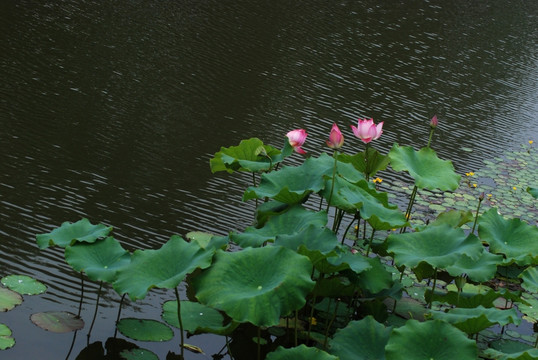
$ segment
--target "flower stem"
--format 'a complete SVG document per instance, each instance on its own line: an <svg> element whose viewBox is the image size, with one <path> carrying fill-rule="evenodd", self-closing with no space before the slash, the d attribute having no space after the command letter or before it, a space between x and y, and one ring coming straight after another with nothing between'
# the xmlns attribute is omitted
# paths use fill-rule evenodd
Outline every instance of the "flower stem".
<svg viewBox="0 0 538 360"><path fill-rule="evenodd" d="M478 203L475 217L471 233L472 234L474 233L477 222L478 216L479 216L479 212L483 198L482 196L479 197L479 201Z"/></svg>
<svg viewBox="0 0 538 360"><path fill-rule="evenodd" d="M336 149L333 154L334 160L334 165L332 179L331 189L329 197L326 211L329 212L329 208L331 204L331 201L334 189L335 179L337 168L337 160L338 152ZM336 217L335 220L336 222Z"/></svg>
<svg viewBox="0 0 538 360"><path fill-rule="evenodd" d="M375 229L372 229L372 231L371 236L369 241L367 250L366 255L367 257L369 254L370 250L373 240L374 235L375 233Z"/></svg>
<svg viewBox="0 0 538 360"><path fill-rule="evenodd" d="M434 130L434 128L431 128L430 131L429 138L427 146L427 148L430 148L431 141L433 136Z"/></svg>
<svg viewBox="0 0 538 360"><path fill-rule="evenodd" d="M432 309L431 308L435 289L437 280L437 268L435 268L434 271L434 280L432 286L432 295L428 304L428 308Z"/></svg>
<svg viewBox="0 0 538 360"><path fill-rule="evenodd" d="M88 342L89 344L89 341L91 334L96 318L98 310L100 297L103 283L101 280L97 295L96 304L94 313L91 325L89 331L87 335Z"/></svg>
<svg viewBox="0 0 538 360"><path fill-rule="evenodd" d="M418 189L419 188L415 185L412 192L408 206L406 210L405 215L406 220L409 220L411 213L412 208L414 204L415 199ZM406 227L404 227L400 229L400 233L405 233L406 229Z"/></svg>
<svg viewBox="0 0 538 360"><path fill-rule="evenodd" d="M175 291L177 303L177 307L179 326L180 328L181 348L180 350L181 358L184 359L184 333L183 324L181 316L181 310L179 293L177 287L175 287Z"/></svg>

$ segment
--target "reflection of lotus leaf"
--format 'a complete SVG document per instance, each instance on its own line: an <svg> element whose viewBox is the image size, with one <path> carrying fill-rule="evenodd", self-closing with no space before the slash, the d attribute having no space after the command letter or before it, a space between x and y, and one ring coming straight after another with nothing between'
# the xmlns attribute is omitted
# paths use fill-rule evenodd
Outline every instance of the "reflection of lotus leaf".
<svg viewBox="0 0 538 360"><path fill-rule="evenodd" d="M238 252L229 252L217 251L213 265L199 276L194 278L193 283L197 297L201 303L225 312L234 320L240 322L249 322L258 326L272 326L278 324L281 316L286 316L294 310L301 308L306 302L305 297L312 290L314 283L310 277L312 266L308 258L286 248L278 246L269 246L260 248L248 248Z"/></svg>

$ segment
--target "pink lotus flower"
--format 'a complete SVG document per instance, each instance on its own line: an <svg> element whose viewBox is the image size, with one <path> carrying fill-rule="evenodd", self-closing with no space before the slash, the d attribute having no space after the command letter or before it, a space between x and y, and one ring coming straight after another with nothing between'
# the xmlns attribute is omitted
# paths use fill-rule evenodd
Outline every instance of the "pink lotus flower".
<svg viewBox="0 0 538 360"><path fill-rule="evenodd" d="M331 130L329 138L330 139L326 141L326 143L330 148L337 149L341 148L344 142L344 137L338 127L336 123L334 123Z"/></svg>
<svg viewBox="0 0 538 360"><path fill-rule="evenodd" d="M307 135L306 131L303 129L297 129L289 132L285 135L288 137L289 143L293 148L295 151L301 154L306 154L306 153L301 147L304 143L306 139Z"/></svg>
<svg viewBox="0 0 538 360"><path fill-rule="evenodd" d="M436 116L437 115L434 115L431 120L430 123L430 127L434 129L438 126L438 120Z"/></svg>
<svg viewBox="0 0 538 360"><path fill-rule="evenodd" d="M355 136L359 138L365 143L369 143L370 141L378 139L381 135L383 133L382 129L384 121L379 123L380 124L375 125L372 119L359 119L357 127L352 125L351 127L353 131Z"/></svg>

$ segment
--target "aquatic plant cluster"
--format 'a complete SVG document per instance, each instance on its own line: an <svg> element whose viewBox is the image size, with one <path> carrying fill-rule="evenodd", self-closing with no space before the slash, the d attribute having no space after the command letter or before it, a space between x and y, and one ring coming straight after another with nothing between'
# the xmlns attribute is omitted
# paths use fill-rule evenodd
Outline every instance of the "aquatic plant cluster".
<svg viewBox="0 0 538 360"><path fill-rule="evenodd" d="M180 345L174 358L185 359L184 349L196 352L203 350L185 343L185 334L216 334L224 336L226 345L213 359L289 359L330 360L383 359L392 360L437 359L538 359L537 340L529 334L514 340L506 335L524 321L538 326L538 228L518 218L506 219L486 193L468 193L465 199L473 204L473 211L451 207L462 181L450 161L440 159L430 145L440 120L432 117L427 145L417 150L410 146L394 145L386 155L372 147L383 132L383 123L374 124L373 119L360 119L352 128L353 138L346 140L337 124L332 125L326 144L332 153L312 156L307 152L307 132L303 129L288 131L282 150L265 144L258 138L243 140L238 146L222 147L209 162L212 172L252 173L253 184L244 191L243 200L256 202L255 223L240 232L232 232L224 236L194 231L183 236L174 235L159 249L140 249L130 253L111 235L114 228L83 219L74 223L67 222L48 233L36 235L37 244L42 250L55 245L65 249L65 260L73 269L101 286L108 284L123 298L127 295L133 301L143 299L152 288L174 289L175 298L163 303L162 320L122 318L118 312L117 331L136 341L169 341L174 336L170 326L180 329ZM408 186L409 202L404 211L390 202L389 192L380 190L381 178L375 174L390 167L394 171L407 173L415 182ZM79 315L67 313L38 313L31 317L35 324L51 331L75 331L85 326ZM16 295L17 285L29 283L34 279L1 282L11 290L0 288L0 310L7 311L23 300ZM137 346L113 350L120 359L155 359L155 355ZM0 324L0 350L15 345L7 326ZM352 155L344 153L345 142L358 141L364 143L364 150ZM423 222L413 206L427 206L431 195L430 217ZM299 166L283 165L288 156L307 156ZM186 280L188 286L187 299L180 299L178 286ZM537 195L535 187L528 187L525 193L535 200ZM531 156L532 142L526 151ZM470 181L468 189L477 189Z"/></svg>

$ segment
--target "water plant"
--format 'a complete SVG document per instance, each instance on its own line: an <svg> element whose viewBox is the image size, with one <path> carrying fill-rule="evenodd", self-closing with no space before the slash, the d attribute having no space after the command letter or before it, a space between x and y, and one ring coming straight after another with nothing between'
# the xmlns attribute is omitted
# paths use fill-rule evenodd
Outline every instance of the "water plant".
<svg viewBox="0 0 538 360"><path fill-rule="evenodd" d="M352 133L365 144L364 150L354 154L345 154L344 136L335 122L325 143L334 153L307 157L300 165L285 165L287 157L305 155L306 131L299 129L288 131L281 149L265 144L258 138L243 140L236 146L221 148L209 162L212 172L251 173L254 181L244 192L243 201L256 201L255 222L245 229L218 235L194 231L183 236L173 235L160 249L139 249L129 253L111 235L112 227L101 224L93 225L86 219L64 224L35 238L39 247L59 246L65 249L65 261L76 271L102 286L110 285L123 299L127 294L133 303L144 298L152 288L169 289L172 298L163 302L161 319L118 318L115 325L121 334L137 341L168 341L174 338L171 326L180 330L178 359L188 358L183 350L204 351L185 343L185 334L216 334L224 337L227 354L231 359L389 359L529 359L538 357L535 340L529 338L509 339L504 328L525 322L538 323L536 294L538 290L538 227L518 219L508 219L499 214L504 209L492 207L492 200L469 182L466 209L444 207L439 201L454 205L461 179L450 161L440 159L431 146L439 120L435 116L429 121L430 131L426 146L418 148L396 144L385 154L373 148L372 142L382 136L384 123L375 124L372 119L359 120ZM414 182L407 185L408 202L380 189L376 174L390 167L394 171L406 173ZM125 359L142 359L154 356L132 344L115 353ZM0 306L6 303L16 304L16 297L0 288ZM10 336L5 326L0 326L0 347ZM537 184L528 184L525 196L532 197ZM182 297L177 287L186 281L189 290ZM238 352L236 346L243 343L246 348ZM421 212L424 205L438 205ZM356 233L348 231L356 223ZM504 330L495 332L495 325Z"/></svg>

